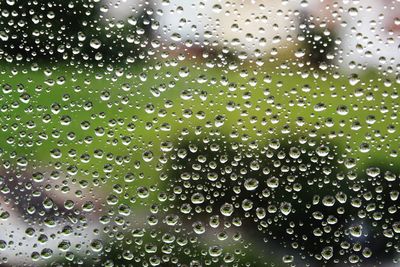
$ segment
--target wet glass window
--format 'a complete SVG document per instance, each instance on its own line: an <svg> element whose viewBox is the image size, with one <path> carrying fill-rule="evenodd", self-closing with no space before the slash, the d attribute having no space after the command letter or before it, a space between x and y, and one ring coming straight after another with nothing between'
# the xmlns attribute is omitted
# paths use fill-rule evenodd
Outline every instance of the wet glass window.
<svg viewBox="0 0 400 267"><path fill-rule="evenodd" d="M399 112L400 56L400 0L72 0L0 0L0 266L9 267L31 266L159 267L248 266L397 266L400 261L400 158Z"/></svg>

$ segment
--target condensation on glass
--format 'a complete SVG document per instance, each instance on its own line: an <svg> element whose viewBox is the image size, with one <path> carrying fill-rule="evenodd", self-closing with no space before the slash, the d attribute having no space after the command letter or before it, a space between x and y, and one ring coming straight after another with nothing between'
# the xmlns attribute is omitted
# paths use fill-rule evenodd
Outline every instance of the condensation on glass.
<svg viewBox="0 0 400 267"><path fill-rule="evenodd" d="M399 112L400 56L400 0L199 0L0 0L0 266L326 266L398 266L400 254Z"/></svg>

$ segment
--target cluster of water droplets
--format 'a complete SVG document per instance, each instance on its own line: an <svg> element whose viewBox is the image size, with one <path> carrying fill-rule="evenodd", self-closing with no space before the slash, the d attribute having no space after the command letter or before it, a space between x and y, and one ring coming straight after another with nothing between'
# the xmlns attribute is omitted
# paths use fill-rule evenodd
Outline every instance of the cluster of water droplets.
<svg viewBox="0 0 400 267"><path fill-rule="evenodd" d="M398 262L400 249L399 180L398 88L400 77L398 1L318 1L223 1L133 0L121 1L99 0L43 1L5 0L0 2L0 164L0 266L216 266L372 266Z"/></svg>

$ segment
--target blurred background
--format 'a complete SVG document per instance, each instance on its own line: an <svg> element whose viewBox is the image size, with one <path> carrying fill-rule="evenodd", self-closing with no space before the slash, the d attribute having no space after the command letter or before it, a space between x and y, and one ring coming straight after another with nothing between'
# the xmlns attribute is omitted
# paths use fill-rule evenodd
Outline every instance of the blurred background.
<svg viewBox="0 0 400 267"><path fill-rule="evenodd" d="M0 70L1 76L0 109L0 266L335 266L398 266L400 224L399 205L398 113L400 3L394 0L337 1L323 0L242 1L142 0L52 0L46 1L0 0Z"/></svg>

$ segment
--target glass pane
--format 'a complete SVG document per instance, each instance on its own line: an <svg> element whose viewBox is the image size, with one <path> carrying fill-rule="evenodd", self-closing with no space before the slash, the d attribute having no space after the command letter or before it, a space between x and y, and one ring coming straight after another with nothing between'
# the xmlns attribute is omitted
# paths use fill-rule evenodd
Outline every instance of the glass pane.
<svg viewBox="0 0 400 267"><path fill-rule="evenodd" d="M396 266L399 260L400 217L399 208L399 135L400 5L398 0L261 0L241 1L203 0L1 0L0 8L0 266L382 266Z"/></svg>

